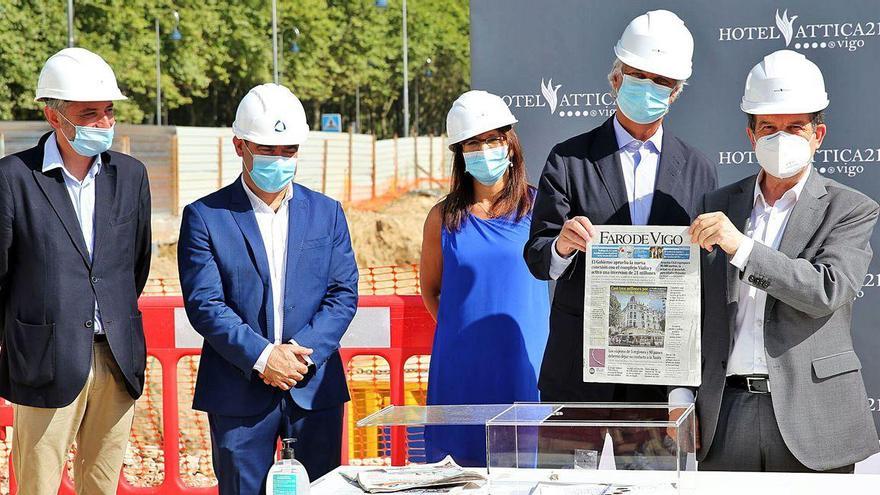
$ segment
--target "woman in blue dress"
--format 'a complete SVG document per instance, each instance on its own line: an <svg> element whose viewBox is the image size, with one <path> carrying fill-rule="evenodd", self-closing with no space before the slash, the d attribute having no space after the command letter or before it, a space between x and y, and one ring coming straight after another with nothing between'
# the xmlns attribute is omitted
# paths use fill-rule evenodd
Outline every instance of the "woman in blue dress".
<svg viewBox="0 0 880 495"><path fill-rule="evenodd" d="M535 189L528 184L522 149L512 125L517 122L501 98L483 91L468 91L456 100L447 116L447 132L454 155L450 194L430 211L425 223L421 260L421 286L424 303L437 322L429 373L427 404L432 405L497 404L539 401L537 378L548 335L549 300L547 283L534 279L524 262L523 249L529 235ZM427 461L434 462L450 454L462 466L486 466L486 439L484 426L426 426L425 435Z"/></svg>

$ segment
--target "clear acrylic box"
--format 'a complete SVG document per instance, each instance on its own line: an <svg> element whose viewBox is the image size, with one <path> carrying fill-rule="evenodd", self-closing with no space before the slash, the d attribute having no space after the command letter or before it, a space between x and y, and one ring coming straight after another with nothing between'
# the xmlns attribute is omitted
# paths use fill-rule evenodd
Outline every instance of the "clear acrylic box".
<svg viewBox="0 0 880 495"><path fill-rule="evenodd" d="M492 494L635 493L678 493L690 483L686 472L696 470L694 445L696 425L693 405L671 406L665 403L635 404L627 403L518 403L509 405L391 406L358 422L358 426L477 425L485 425L486 431L488 476ZM674 421L669 419L670 410L680 407L685 411Z"/></svg>

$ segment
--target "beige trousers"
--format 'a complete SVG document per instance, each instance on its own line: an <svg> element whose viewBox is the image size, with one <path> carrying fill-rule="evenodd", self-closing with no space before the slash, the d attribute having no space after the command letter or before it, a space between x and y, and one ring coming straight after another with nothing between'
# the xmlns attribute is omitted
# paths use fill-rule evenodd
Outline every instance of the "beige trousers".
<svg viewBox="0 0 880 495"><path fill-rule="evenodd" d="M95 343L91 369L84 388L72 403L62 408L39 408L15 405L12 449L13 465L19 495L50 495L58 492L69 448L76 440L77 450L74 465L74 477L77 495L113 495L116 491L133 419L135 402L126 389L123 377L113 358L108 343Z"/></svg>

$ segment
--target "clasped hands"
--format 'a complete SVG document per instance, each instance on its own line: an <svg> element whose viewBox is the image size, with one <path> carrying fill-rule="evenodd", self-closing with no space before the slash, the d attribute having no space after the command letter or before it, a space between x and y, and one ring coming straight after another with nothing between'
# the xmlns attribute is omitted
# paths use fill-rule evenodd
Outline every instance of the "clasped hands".
<svg viewBox="0 0 880 495"><path fill-rule="evenodd" d="M265 384L287 391L296 386L308 373L309 365L305 358L311 354L314 350L291 343L275 345L270 354L263 372L259 375Z"/></svg>
<svg viewBox="0 0 880 495"><path fill-rule="evenodd" d="M723 212L712 212L700 215L694 220L689 229L691 241L698 244L704 249L711 253L716 245L731 257L736 253L745 237L728 218ZM597 235L595 228L588 218L583 216L578 216L568 220L564 223L556 244L557 253L563 257L569 257L576 251L586 251L586 247Z"/></svg>

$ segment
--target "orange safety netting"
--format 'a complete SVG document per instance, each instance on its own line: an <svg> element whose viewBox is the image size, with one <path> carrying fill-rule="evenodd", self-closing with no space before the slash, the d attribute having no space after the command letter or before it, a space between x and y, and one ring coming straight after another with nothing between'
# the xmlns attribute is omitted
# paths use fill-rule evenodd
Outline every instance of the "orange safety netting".
<svg viewBox="0 0 880 495"><path fill-rule="evenodd" d="M420 293L419 272L419 266L415 264L396 266L363 268L359 269L359 295L412 295Z"/></svg>
<svg viewBox="0 0 880 495"><path fill-rule="evenodd" d="M368 427L360 428L355 425L357 421L383 408L391 405L391 394L390 367L387 361L380 356L366 355L355 356L347 363L346 374L352 401L346 405L348 437L348 463L352 465L361 465L374 466L391 465L391 440L389 427ZM430 359L429 355L418 355L408 359L404 366L404 375L405 405L425 405L427 394L427 382ZM423 427L409 427L406 431L406 459L408 463L425 462Z"/></svg>
<svg viewBox="0 0 880 495"><path fill-rule="evenodd" d="M443 191L448 191L450 186L450 178L420 178L408 184L394 186L386 193L365 200L345 202L345 206L351 205L356 207L361 210L378 211L395 201L417 189L439 189Z"/></svg>
<svg viewBox="0 0 880 495"><path fill-rule="evenodd" d="M359 268L359 295L412 295L420 293L419 274L419 265L414 264L407 265ZM143 296L174 296L181 295L180 281L175 278L156 278L149 280L143 292Z"/></svg>

